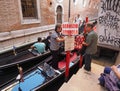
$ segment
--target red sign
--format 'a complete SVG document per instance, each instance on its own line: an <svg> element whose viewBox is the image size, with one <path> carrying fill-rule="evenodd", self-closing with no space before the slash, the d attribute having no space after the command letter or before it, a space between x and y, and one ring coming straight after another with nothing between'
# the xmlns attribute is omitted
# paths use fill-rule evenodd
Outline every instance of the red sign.
<svg viewBox="0 0 120 91"><path fill-rule="evenodd" d="M77 35L78 33L78 24L74 24L64 23L66 24L62 24L62 34L67 35Z"/></svg>

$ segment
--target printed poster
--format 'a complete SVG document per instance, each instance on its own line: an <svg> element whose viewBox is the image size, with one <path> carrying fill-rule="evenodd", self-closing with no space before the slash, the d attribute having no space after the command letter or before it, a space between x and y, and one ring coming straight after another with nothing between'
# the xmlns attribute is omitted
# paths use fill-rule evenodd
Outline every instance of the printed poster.
<svg viewBox="0 0 120 91"><path fill-rule="evenodd" d="M65 51L70 51L74 49L74 36L66 36L65 39Z"/></svg>

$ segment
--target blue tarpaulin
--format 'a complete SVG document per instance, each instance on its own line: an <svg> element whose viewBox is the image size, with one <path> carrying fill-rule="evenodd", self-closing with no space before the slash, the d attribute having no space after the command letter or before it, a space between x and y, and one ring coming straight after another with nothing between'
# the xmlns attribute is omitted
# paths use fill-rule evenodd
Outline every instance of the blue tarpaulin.
<svg viewBox="0 0 120 91"><path fill-rule="evenodd" d="M20 89L23 91L29 91L42 84L45 82L45 77L42 76L44 75L42 75L40 70L36 69L38 70L36 70L30 74L28 75L24 78L24 82L20 82L20 84L18 84L15 86L14 87L12 90L13 91L19 91L19 87L20 85Z"/></svg>

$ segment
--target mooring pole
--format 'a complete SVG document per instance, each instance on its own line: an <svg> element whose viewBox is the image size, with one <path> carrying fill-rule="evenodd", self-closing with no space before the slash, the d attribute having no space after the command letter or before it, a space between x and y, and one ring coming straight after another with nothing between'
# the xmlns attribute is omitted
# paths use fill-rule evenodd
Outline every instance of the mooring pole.
<svg viewBox="0 0 120 91"><path fill-rule="evenodd" d="M70 11L71 7L71 0L69 0L69 4L68 11L68 22L70 22L70 15L71 11L70 13L71 9Z"/></svg>
<svg viewBox="0 0 120 91"><path fill-rule="evenodd" d="M66 64L65 77L65 81L68 81L69 75L69 68L70 56L70 51L66 51Z"/></svg>

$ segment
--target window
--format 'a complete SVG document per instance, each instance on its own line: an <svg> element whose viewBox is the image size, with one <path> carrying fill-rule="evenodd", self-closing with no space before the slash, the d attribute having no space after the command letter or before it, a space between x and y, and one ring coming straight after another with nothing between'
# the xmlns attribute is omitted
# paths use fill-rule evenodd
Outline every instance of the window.
<svg viewBox="0 0 120 91"><path fill-rule="evenodd" d="M86 7L86 2L87 1L83 0L83 7Z"/></svg>
<svg viewBox="0 0 120 91"><path fill-rule="evenodd" d="M40 23L40 9L39 11L40 7L39 8L40 3L39 0L18 0L20 1L20 5L21 9L20 7L21 11L20 9L21 17L22 24L27 24L36 23Z"/></svg>
<svg viewBox="0 0 120 91"><path fill-rule="evenodd" d="M77 2L75 1L77 0L73 0L73 3Z"/></svg>
<svg viewBox="0 0 120 91"><path fill-rule="evenodd" d="M92 4L91 0L89 0L89 5L88 3L89 7L90 8L91 8L91 4Z"/></svg>
<svg viewBox="0 0 120 91"><path fill-rule="evenodd" d="M21 0L22 11L23 17L24 18L37 18L37 11L36 4L36 0Z"/></svg>
<svg viewBox="0 0 120 91"><path fill-rule="evenodd" d="M57 0L58 2L62 2L64 0Z"/></svg>
<svg viewBox="0 0 120 91"><path fill-rule="evenodd" d="M73 2L76 6L78 1L78 0L73 0Z"/></svg>

